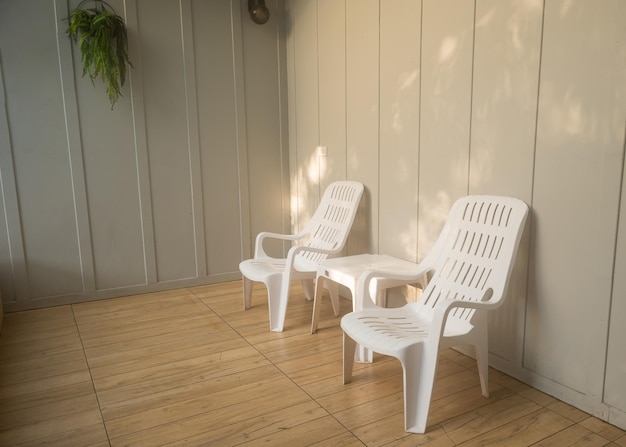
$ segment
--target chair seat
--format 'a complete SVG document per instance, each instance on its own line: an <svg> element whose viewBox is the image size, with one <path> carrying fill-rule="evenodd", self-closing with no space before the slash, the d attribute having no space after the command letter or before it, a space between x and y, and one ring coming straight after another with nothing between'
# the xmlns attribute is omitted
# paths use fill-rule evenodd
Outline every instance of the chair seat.
<svg viewBox="0 0 626 447"><path fill-rule="evenodd" d="M384 313L379 309L367 309L345 315L342 319L341 324L342 329L353 339L358 340L367 348L376 348L377 352L387 355L393 355L409 346L422 342L428 338L429 332L429 322L417 314L416 303L410 303L400 308L385 309Z"/></svg>
<svg viewBox="0 0 626 447"><path fill-rule="evenodd" d="M239 266L241 273L254 281L262 281L272 275L279 274L279 275L283 273L285 269L285 259L276 259L268 258L267 260L249 259L241 262Z"/></svg>

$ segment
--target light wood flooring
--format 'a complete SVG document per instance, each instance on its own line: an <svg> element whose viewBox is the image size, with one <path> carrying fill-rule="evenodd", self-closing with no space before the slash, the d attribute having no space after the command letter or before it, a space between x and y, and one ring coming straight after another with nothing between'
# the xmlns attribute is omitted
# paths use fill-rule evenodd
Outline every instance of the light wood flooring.
<svg viewBox="0 0 626 447"><path fill-rule="evenodd" d="M342 385L341 373L342 341L339 319L332 315L329 299L324 300L319 333L309 334L312 303L305 300L299 287L294 287L284 333L269 333L265 287L257 285L251 310L243 311L240 282L232 282L5 315L0 341L0 446L301 446L626 446L626 433L496 371L490 370L490 399L482 398L474 361L450 349L441 355L426 435L409 434L404 431L401 365L395 359L375 356L373 365L356 365L352 384ZM342 313L349 311L350 303L342 299Z"/></svg>

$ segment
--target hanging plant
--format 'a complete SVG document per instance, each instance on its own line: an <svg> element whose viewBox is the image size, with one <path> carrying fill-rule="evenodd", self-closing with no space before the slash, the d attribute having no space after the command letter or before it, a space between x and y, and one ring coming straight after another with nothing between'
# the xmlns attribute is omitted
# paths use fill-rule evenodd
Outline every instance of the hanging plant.
<svg viewBox="0 0 626 447"><path fill-rule="evenodd" d="M82 56L83 76L87 75L93 82L99 75L103 79L112 108L121 95L121 87L125 84L127 65L133 67L128 58L128 46L126 25L122 17L116 14L112 7L102 0L95 0L95 7L87 9L80 7L88 0L84 0L70 13L67 33L74 42L78 44Z"/></svg>

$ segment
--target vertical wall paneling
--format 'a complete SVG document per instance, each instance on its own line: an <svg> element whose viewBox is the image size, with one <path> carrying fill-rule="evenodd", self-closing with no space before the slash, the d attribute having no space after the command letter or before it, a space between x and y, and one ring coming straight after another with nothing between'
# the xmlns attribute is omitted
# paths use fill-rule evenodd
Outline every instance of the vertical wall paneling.
<svg viewBox="0 0 626 447"><path fill-rule="evenodd" d="M613 407L609 415L609 421L626 427L626 351L623 345L626 338L626 327L623 323L623 317L626 313L626 277L622 272L626 271L626 184L622 176L622 185L620 214L613 279L613 284L607 353L605 386L602 400ZM624 98L626 91L622 91L620 96ZM622 172L626 170L626 160Z"/></svg>
<svg viewBox="0 0 626 447"><path fill-rule="evenodd" d="M237 182L236 186L237 192L236 197L239 209L235 210L230 203L226 208L232 211L226 215L239 217L240 233L238 237L239 258L233 258L227 257L223 263L221 257L222 253L216 251L211 255L212 260L220 257L221 271L220 276L225 272L229 271L242 260L252 256L252 244L253 238L251 232L250 191L247 134L247 111L246 104L243 41L243 26L242 22L246 16L247 6L242 1L230 0L230 8L233 61L234 81L235 86L234 90L236 139ZM229 234L233 232L227 220L221 222L220 231ZM282 222L276 225L269 226L266 228L282 228ZM250 99L249 104L251 109L257 103ZM284 179L281 175L280 185L284 186ZM283 206L281 210L283 217L286 213ZM281 189L280 194L285 195L285 191ZM282 129L279 126L278 131L280 135ZM237 248L237 240L233 245ZM261 68L255 66L255 71ZM279 91L276 96L281 96ZM277 172L275 167L273 173ZM233 260L234 264L229 263ZM212 274L216 273L215 269ZM280 75L276 76L280 79ZM283 172L282 168L279 172Z"/></svg>
<svg viewBox="0 0 626 447"><path fill-rule="evenodd" d="M380 2L380 137L379 234L379 251L417 262L417 199L420 115L419 116L420 93L421 1L409 0L397 0Z"/></svg>
<svg viewBox="0 0 626 447"><path fill-rule="evenodd" d="M513 196L531 204L539 70L543 11L543 2L504 2L497 0L478 0L476 4L475 35L469 177L469 193L474 194L496 194ZM490 314L490 351L504 361L521 363L521 345L516 341L523 339L529 239L527 231L520 248L517 263L509 287L509 296L502 308Z"/></svg>
<svg viewBox="0 0 626 447"><path fill-rule="evenodd" d="M63 104L66 127L70 171L75 212L76 226L83 287L81 292L93 292L96 288L96 281L93 248L91 243L92 237L89 215L89 210L85 179L85 172L84 168L85 162L81 148L81 138L75 86L75 78L72 61L72 45L66 34L67 23L65 19L70 15L66 2L55 2L55 16L57 27L57 41L61 86L63 93Z"/></svg>
<svg viewBox="0 0 626 447"><path fill-rule="evenodd" d="M206 276L208 272L203 211L207 208L203 204L203 191L200 146L200 133L198 95L198 86L196 78L196 57L193 20L195 11L192 7L192 0L180 0L182 42L183 46L182 50L184 73L188 152L189 150L189 166L191 186L191 197L192 203L195 264L196 270L194 276Z"/></svg>
<svg viewBox="0 0 626 447"><path fill-rule="evenodd" d="M242 36L243 47L241 52L236 51L248 64L241 64L242 69L234 72L240 72L241 79L239 91L245 91L247 101L243 104L243 95L238 95L237 99L242 100L240 126L247 131L240 140L240 144L247 145L240 148L240 154L247 154L246 178L254 188L246 189L249 193L250 225L250 240L252 244L257 234L270 228L279 229L286 233L291 232L289 193L288 145L281 140L282 130L287 124L283 121L282 98L279 82L285 77L281 72L281 60L276 50L277 42L282 34L280 15L281 2L273 1L266 3L270 9L270 20L264 25L255 24L247 12L247 2L239 1L239 5L243 12L238 31L233 34ZM282 243L273 240L266 248L276 255L282 254L283 250Z"/></svg>
<svg viewBox="0 0 626 447"><path fill-rule="evenodd" d="M19 208L13 165L12 149L5 93L6 89L4 81L2 55L0 50L0 197L2 209L0 213L0 253L4 254L0 271L0 282L2 289L2 295L9 297L14 302L24 302L28 299L27 280L25 264L25 256L22 243L22 233L19 218ZM4 11L0 11L1 18Z"/></svg>
<svg viewBox="0 0 626 447"><path fill-rule="evenodd" d="M195 245L193 227L193 210L191 198L191 184L189 160L189 145L186 119L185 76L182 53L182 39L180 9L178 3L167 0L138 0L137 5L139 21L138 30L142 44L141 55L143 72L144 104L145 109L156 253L158 281L194 277L196 272L195 259Z"/></svg>
<svg viewBox="0 0 626 447"><path fill-rule="evenodd" d="M525 351L525 367L543 376L581 393L580 399L589 399L602 395L616 232L617 210L624 146L624 102L614 108L616 93L623 90L624 73L615 73L617 27L623 26L623 21L608 24L606 19L616 16L618 2L608 0L593 2L546 1L539 103L533 203L536 224L533 228L531 257L534 261L531 268ZM594 292L581 293L581 278ZM620 127L614 125L616 117Z"/></svg>
<svg viewBox="0 0 626 447"><path fill-rule="evenodd" d="M270 231L283 231L290 226L286 113L283 8L276 0L268 2L273 20L263 27L251 23L245 0L207 2L196 0L110 0L110 5L127 20L131 66L121 97L112 109L101 78L92 82L83 76L79 48L66 37L67 16L80 0L49 2L29 0L22 2L0 2L0 48L3 88L1 121L0 178L2 189L2 221L0 241L0 286L7 311L40 307L240 278L237 265L250 249L250 221ZM27 23L29 31L24 39L14 39ZM248 169L248 151L253 151L254 168ZM254 207L250 206L249 191L256 193Z"/></svg>
<svg viewBox="0 0 626 447"><path fill-rule="evenodd" d="M6 93L6 109L9 116L12 156L23 241L29 298L34 299L82 292L83 285L71 171L63 106L56 34L55 7L53 2L31 0L20 2L3 2L0 42L11 42L11 46L2 44L2 56ZM23 33L23 23L29 23L29 29L38 31ZM45 41L40 40L42 35L46 37Z"/></svg>
<svg viewBox="0 0 626 447"><path fill-rule="evenodd" d="M317 56L317 36L318 32L317 17L317 0L300 0L292 3L292 12L296 26L291 28L293 42L294 72L297 81L295 85L295 94L297 99L295 103L295 147L290 147L290 157L294 157L295 169L292 173L295 184L291 191L292 197L291 201L292 219L296 229L300 229L308 221L315 210L319 201L319 162L316 148L319 143L318 71Z"/></svg>
<svg viewBox="0 0 626 447"><path fill-rule="evenodd" d="M371 242L348 248L350 252L375 251L420 260L431 248L455 199L466 194L499 194L519 197L532 207L505 305L490 317L490 364L560 399L621 426L625 426L623 328L625 284L619 275L624 269L624 207L619 196L623 186L626 114L626 52L624 20L626 3L620 1L550 0L424 0L418 3L401 0L345 0L345 87L346 177L363 181L367 189L363 201L368 216L359 215L352 230ZM333 104L342 109L341 87L331 70L342 63L341 2L317 1L318 37L317 55L320 144L330 134L340 136L341 119L334 120ZM310 75L289 59L289 104L299 104L302 82L310 82ZM293 14L288 26L294 31L307 26L312 17ZM300 130L301 122L292 112L301 108L290 107L290 131ZM416 257L408 248L417 234ZM329 166L335 162L333 148L328 146ZM407 180L406 171L418 170L413 180ZM416 105L416 118L404 126ZM331 36L336 36L336 48L329 49ZM305 102L311 103L311 91L306 89ZM414 77L420 88L409 88Z"/></svg>
<svg viewBox="0 0 626 447"><path fill-rule="evenodd" d="M354 244L349 248L355 253L378 252L378 225L379 189L378 179L379 143L379 0L346 0L346 49L347 119L346 123L347 141L347 178L363 182L368 186L362 200L362 205L367 212L357 215L352 232L364 236L358 239L353 238ZM361 247L355 246L360 241Z"/></svg>
<svg viewBox="0 0 626 447"><path fill-rule="evenodd" d="M418 258L422 259L429 250L439 234L453 202L459 197L467 194L470 127L471 93L474 22L474 3L461 0L449 0L439 1L425 0L423 6L422 31L422 70L420 126L419 209L420 220L418 228Z"/></svg>
<svg viewBox="0 0 626 447"><path fill-rule="evenodd" d="M138 30L139 26L137 4L136 0L130 0L124 3L127 27L129 38L129 56L133 66L128 73L128 80L131 90L130 94L131 98L133 135L132 144L134 151L137 181L137 189L139 204L139 213L141 233L141 242L144 270L144 283L149 284L157 284L156 250L154 228L152 220L153 211L150 178L150 171L148 153L148 146L143 81L143 67L141 55L141 48Z"/></svg>
<svg viewBox="0 0 626 447"><path fill-rule="evenodd" d="M609 414L609 421L622 427L626 427L626 349L624 349L624 340L626 340L626 326L623 319L626 314L626 277L623 273L626 269L626 155L622 169L621 200L615 262L613 272L613 282L606 368L606 376L603 400L612 407ZM618 137L621 129L623 135L622 140L622 147L626 153L626 83L622 81L626 78L626 27L623 22L623 17L626 17L626 2L618 2L616 12L612 15L613 25L616 29L614 58L615 90L615 103L617 107L611 118L612 125L615 129L615 136Z"/></svg>
<svg viewBox="0 0 626 447"><path fill-rule="evenodd" d="M135 150L132 112L129 83L123 87L122 96L113 109L108 99L104 83L100 79L93 82L82 74L81 54L77 46L70 42L62 28L59 32L59 45L63 70L64 96L70 153L76 161L72 163L72 169L78 172L72 176L75 194L85 194L88 208L88 225L79 225L79 232L89 233L89 238L82 238L80 246L85 253L93 252L91 257L83 256L83 260L93 262L94 278L92 290L145 284L145 270L137 178L137 167ZM119 15L123 13L123 3L119 1L110 3ZM67 10L60 15L59 26L67 26L63 19L69 15ZM76 201L77 216L83 215L81 201ZM73 54L74 64L70 56L62 57L68 53ZM112 127L118 131L111 132Z"/></svg>
<svg viewBox="0 0 626 447"><path fill-rule="evenodd" d="M322 190L332 181L346 179L346 41L345 34L346 6L345 1L329 0L318 0L318 23L319 119L319 125L320 145L327 147L327 156L317 155L320 168L320 186Z"/></svg>

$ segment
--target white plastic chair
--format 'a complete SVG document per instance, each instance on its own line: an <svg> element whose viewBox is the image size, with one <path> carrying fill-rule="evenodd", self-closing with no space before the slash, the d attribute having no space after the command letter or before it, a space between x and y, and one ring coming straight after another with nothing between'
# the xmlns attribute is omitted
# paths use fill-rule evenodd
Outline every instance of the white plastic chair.
<svg viewBox="0 0 626 447"><path fill-rule="evenodd" d="M507 286L514 263L528 209L524 202L511 198L491 196L470 196L456 201L433 249L411 274L401 275L390 272L366 272L359 278L358 293L368 293L370 280L379 276L409 283L427 274L432 276L420 299L399 308L386 309L375 306L369 298L360 297L363 303L370 303L369 308L345 315L340 322L344 333L343 376L344 384L351 381L356 343L373 351L398 358L402 364L404 376L404 411L406 432L425 433L435 375L439 350L446 347L464 345L474 345L483 396L488 397L488 362L487 311L499 307L505 298Z"/></svg>
<svg viewBox="0 0 626 447"><path fill-rule="evenodd" d="M313 297L313 282L319 265L329 256L337 255L343 249L353 222L364 187L361 183L353 181L338 181L332 183L327 187L318 207L311 219L300 233L292 235L287 235L265 232L259 233L256 238L254 258L241 262L239 267L243 276L244 308L249 309L251 305L252 283L256 281L263 283L267 286L270 327L271 331L279 332L283 331L291 281L301 279L303 283L307 300ZM297 242L301 244L291 247L286 258L272 258L263 250L263 241L267 238L272 238ZM331 287L331 297L335 314L339 316L339 307L337 287Z"/></svg>

